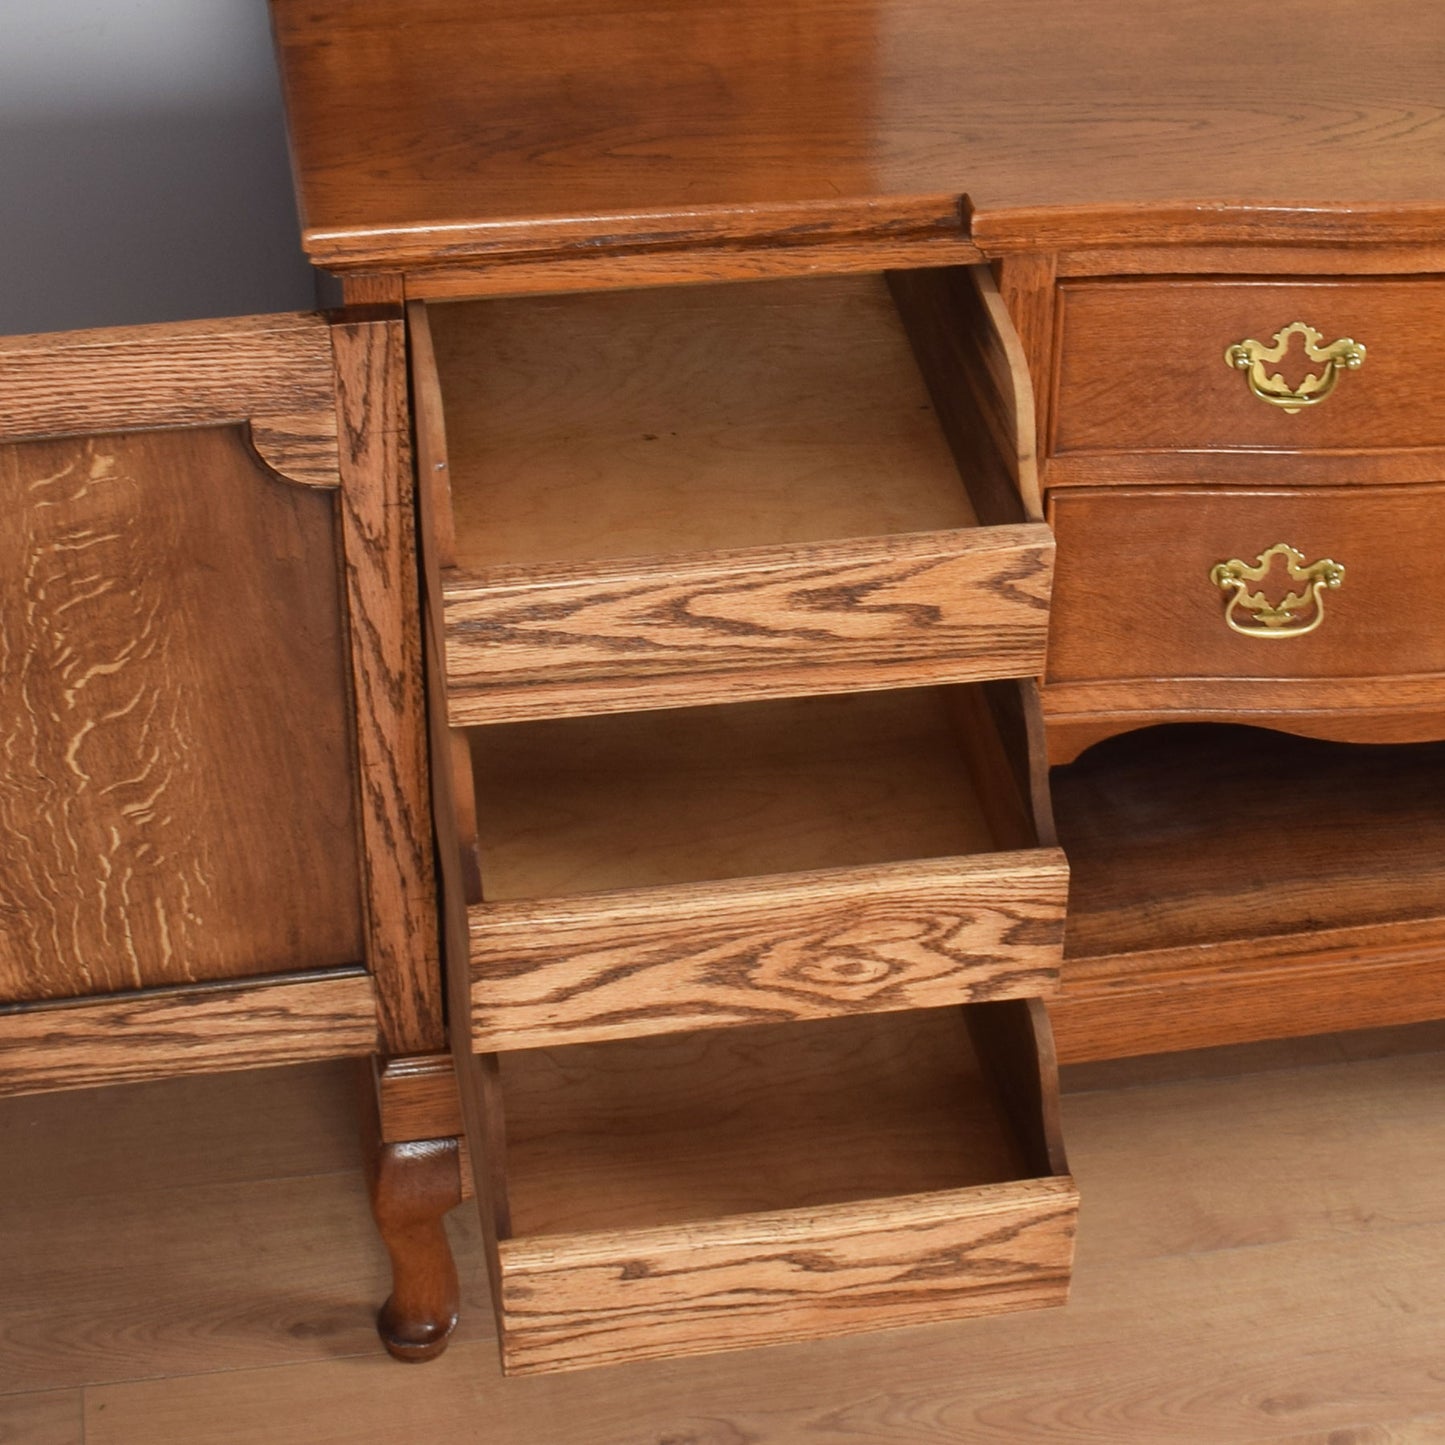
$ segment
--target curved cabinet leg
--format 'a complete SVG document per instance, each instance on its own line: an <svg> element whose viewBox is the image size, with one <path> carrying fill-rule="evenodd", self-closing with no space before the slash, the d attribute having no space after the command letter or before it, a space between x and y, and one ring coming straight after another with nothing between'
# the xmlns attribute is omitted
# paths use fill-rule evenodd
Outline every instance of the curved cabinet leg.
<svg viewBox="0 0 1445 1445"><path fill-rule="evenodd" d="M372 1155L369 1182L373 1215L392 1261L393 1292L378 1314L378 1330L386 1349L397 1359L412 1362L428 1360L442 1353L458 1319L459 1293L458 1275L444 1227L444 1215L462 1201L460 1147L455 1137L379 1144Z"/></svg>

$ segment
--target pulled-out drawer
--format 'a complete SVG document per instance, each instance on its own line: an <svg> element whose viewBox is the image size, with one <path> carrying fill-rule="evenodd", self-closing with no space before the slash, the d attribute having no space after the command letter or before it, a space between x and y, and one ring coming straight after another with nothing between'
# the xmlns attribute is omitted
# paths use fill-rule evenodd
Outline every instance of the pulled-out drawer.
<svg viewBox="0 0 1445 1445"><path fill-rule="evenodd" d="M483 899L469 909L471 1040L477 1050L509 1049L756 1022L911 1009L966 1001L1042 995L1054 990L1061 952L1068 870L1058 849L1038 848L1002 761L987 749L989 734L975 687L829 697L496 726L471 733Z"/></svg>
<svg viewBox="0 0 1445 1445"><path fill-rule="evenodd" d="M1046 1014L1038 1001L1016 1000L951 1009L722 1030L501 1055L482 1063L491 1091L487 1148L492 1157L495 1288L504 1368L529 1373L818 1337L1064 1303L1071 1269L1077 1198L1058 1133L1056 1072Z"/></svg>
<svg viewBox="0 0 1445 1445"><path fill-rule="evenodd" d="M1184 452L1358 455L1374 463L1321 480L1423 480L1441 475L1440 454L1445 447L1445 371L1437 362L1445 343L1445 277L1381 277L1353 279L1156 278L1066 281L1059 287L1060 337L1050 450L1056 458L1082 461L1089 454Z"/></svg>
<svg viewBox="0 0 1445 1445"><path fill-rule="evenodd" d="M951 450L882 277L870 276L441 304L413 313L419 357L418 418L428 475L449 477L435 508L444 610L448 713L452 726L784 696L1036 675L1043 662L1053 543L1043 523L1026 521L1015 482L1033 464L1029 384L996 335L1008 318L975 289L959 348L978 360L941 384L963 400L949 414L989 417ZM980 527L959 465L1014 493L1018 518Z"/></svg>

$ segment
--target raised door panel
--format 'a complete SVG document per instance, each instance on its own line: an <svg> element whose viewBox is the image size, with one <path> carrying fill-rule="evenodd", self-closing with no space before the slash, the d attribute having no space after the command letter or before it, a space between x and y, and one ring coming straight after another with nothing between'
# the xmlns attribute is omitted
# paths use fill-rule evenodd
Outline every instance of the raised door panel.
<svg viewBox="0 0 1445 1445"><path fill-rule="evenodd" d="M0 497L8 522L0 543L0 830L0 1003L22 1004L367 966L376 976L383 1034L395 1049L425 1048L439 1028L417 641L400 323L286 316L17 338L0 342Z"/></svg>
<svg viewBox="0 0 1445 1445"><path fill-rule="evenodd" d="M0 449L0 501L8 520L0 541L0 639L6 682L1 722L0 823L8 841L0 857L0 996L7 1000L58 998L355 963L363 958L356 819L333 494L281 479L260 461L239 425L72 436L15 443Z"/></svg>

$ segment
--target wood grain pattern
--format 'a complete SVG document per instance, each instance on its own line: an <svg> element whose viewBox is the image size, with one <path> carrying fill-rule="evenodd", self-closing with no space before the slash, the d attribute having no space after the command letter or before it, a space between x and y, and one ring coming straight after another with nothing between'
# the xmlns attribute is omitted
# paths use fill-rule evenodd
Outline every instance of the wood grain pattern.
<svg viewBox="0 0 1445 1445"><path fill-rule="evenodd" d="M1057 606L1052 615L1046 685L1116 680L1111 707L1122 712L1132 704L1131 680L1152 680L1151 697L1169 692L1156 684L1181 677L1179 702L1196 693L1198 680L1216 679L1208 705L1214 712L1229 708L1232 680L1349 678L1356 698L1369 678L1377 679L1375 705L1383 709L1392 701L1390 678L1445 677L1445 586L1434 560L1445 546L1441 487L1379 487L1347 489L1090 489L1052 493L1049 514L1058 538ZM1305 637L1260 640L1233 632L1225 621L1227 599L1209 578L1213 565L1235 557L1251 563L1279 541L1301 549L1309 561L1330 557L1345 567L1344 583L1325 598L1323 624ZM1276 602L1293 588L1281 565L1259 588ZM1282 690L1265 701L1280 708L1290 695ZM1060 698L1051 698L1050 712L1060 712ZM1311 609L1300 610L1303 622L1315 616Z"/></svg>
<svg viewBox="0 0 1445 1445"><path fill-rule="evenodd" d="M1325 1029L1350 1030L1428 1022L1445 1017L1445 928L1365 928L1290 939L1252 940L1245 960L1245 948L1194 949L1191 956L1161 956L1158 974L1133 970L1151 959L1131 957L1127 978L1086 977L1069 986L1051 1004L1061 1061L1069 1063L1311 1035ZM1404 934L1415 933L1417 942L1405 942Z"/></svg>
<svg viewBox="0 0 1445 1445"><path fill-rule="evenodd" d="M990 269L983 266L891 272L887 280L962 476L966 478L974 510L985 524L1042 519L1044 514L1038 476L1034 400L1026 355Z"/></svg>
<svg viewBox="0 0 1445 1445"><path fill-rule="evenodd" d="M372 1061L372 1085L381 1142L388 1143L456 1136L463 1134L455 1068L450 1053L379 1058Z"/></svg>
<svg viewBox="0 0 1445 1445"><path fill-rule="evenodd" d="M1436 483L1445 471L1445 463L1439 450L1425 449L1413 451L1341 452L1295 452L1219 451L1196 453L1190 451L1126 454L1074 453L1046 458L1042 470L1046 488L1057 495L1067 488L1111 486L1157 487L1162 484L1184 487L1193 485L1260 486L1291 485L1340 488L1385 484Z"/></svg>
<svg viewBox="0 0 1445 1445"><path fill-rule="evenodd" d="M1423 278L1247 280L1175 278L1065 281L1059 288L1061 319L1059 361L1050 450L1056 454L1161 451L1347 452L1432 450L1438 454L1445 443L1445 376L1427 361L1445 346L1445 281ZM1347 336L1366 346L1365 364L1342 378L1328 400L1293 416L1252 396L1242 375L1224 364L1227 347L1250 337L1268 345L1280 329L1301 320L1323 332L1326 344ZM1309 363L1298 340L1278 369L1292 385L1319 367Z"/></svg>
<svg viewBox="0 0 1445 1445"><path fill-rule="evenodd" d="M1249 729L1193 725L1107 741L1052 778L1060 838L1072 864L1059 1025L1062 1056L1067 1060L1429 1018L1445 1010L1440 827L1432 802L1441 792L1442 745L1362 747L1297 739Z"/></svg>
<svg viewBox="0 0 1445 1445"><path fill-rule="evenodd" d="M105 999L0 1012L0 1094L87 1087L224 1069L240 1069L367 1053L377 1047L373 983L370 977L357 973L295 981L280 978L258 983L138 992Z"/></svg>
<svg viewBox="0 0 1445 1445"><path fill-rule="evenodd" d="M63 1390L0 1398L0 1441L20 1445L83 1445L83 1394L77 1390Z"/></svg>
<svg viewBox="0 0 1445 1445"><path fill-rule="evenodd" d="M346 580L367 902L367 961L376 981L381 1039L385 1053L421 1053L445 1049L429 790L404 336L399 320L338 323L331 328L336 371L336 406L342 434L340 531L347 562Z"/></svg>
<svg viewBox="0 0 1445 1445"><path fill-rule="evenodd" d="M883 281L872 275L433 306L428 314L443 398L458 565L474 574L500 567L661 557L968 528L975 524L966 491Z"/></svg>
<svg viewBox="0 0 1445 1445"><path fill-rule="evenodd" d="M945 690L872 693L505 725L471 731L482 876L488 902L551 898L595 891L655 887L991 852L998 846L977 801L968 763L953 731Z"/></svg>
<svg viewBox="0 0 1445 1445"><path fill-rule="evenodd" d="M1089 236L1141 228L1140 204L1165 203L1164 235L1198 234L1203 204L1249 202L1238 229L1250 238L1317 223L1317 211L1339 205L1366 218L1336 233L1352 240L1440 227L1439 147L1445 120L1438 87L1438 34L1429 15L1389 0L1325 12L1311 0L1283 0L1266 10L1199 0L1121 28L1113 3L1028 0L1005 11L977 0L701 5L663 16L609 0L515 0L480 12L455 0L390 0L368 6L272 0L308 249L320 264L403 268L420 260L707 244L724 240L739 253L800 239L956 235L963 192L972 197L971 228L997 245L1036 244L1038 210L1106 206L1082 231Z"/></svg>
<svg viewBox="0 0 1445 1445"><path fill-rule="evenodd" d="M405 1378L376 1342L375 1307L386 1296L390 1268L369 1213L358 1148L353 1082L360 1061L347 1059L6 1099L0 1107L6 1154L25 1165L10 1171L0 1213L0 1272L6 1280L6 1304L0 1314L5 1390L33 1390L331 1361L375 1365ZM461 1335L482 1340L494 1354L485 1287L469 1270ZM468 1261L476 1259L476 1223L459 1209L448 1220L452 1236ZM285 1437L288 1422L279 1419L270 1434Z"/></svg>
<svg viewBox="0 0 1445 1445"><path fill-rule="evenodd" d="M413 301L405 309L411 401L410 408L415 438L419 529L418 541L425 554L424 570L448 568L456 565L455 527L451 509L449 465L444 406L427 306ZM424 541L421 535L423 526L430 534Z"/></svg>
<svg viewBox="0 0 1445 1445"><path fill-rule="evenodd" d="M497 1232L509 1227L505 1177L505 1125L496 1106L495 1071L473 1053L469 1032L466 910L468 903L480 898L470 761L463 735L450 729L446 723L441 562L455 545L446 487L418 479L417 510L420 571L420 626L424 663L430 799L435 840L439 914L438 929L447 1030L453 1069L453 1098L461 1119L458 1135L461 1193L476 1197L489 1291L495 1311ZM411 352L413 393L420 396L435 385L435 366L425 314L411 313L421 326L420 346ZM445 461L445 440L437 408L437 425L418 417L418 461L433 473Z"/></svg>
<svg viewBox="0 0 1445 1445"><path fill-rule="evenodd" d="M501 1243L503 1369L517 1374L754 1346L1063 1303L1067 1296L1078 1195L1069 1179L1042 1179L855 1205L824 1206L803 1216L745 1216L713 1224L603 1236L564 1236Z"/></svg>
<svg viewBox="0 0 1445 1445"><path fill-rule="evenodd" d="M972 1047L965 1008L949 1008L687 1032L485 1056L495 1059L506 1121L512 1237L521 1238L641 1229L955 1189L1030 1177L1019 1140Z"/></svg>
<svg viewBox="0 0 1445 1445"><path fill-rule="evenodd" d="M1114 277L1149 274L1299 278L1338 275L1354 279L1374 275L1427 276L1445 272L1445 227L1423 226L1415 243L1331 244L1327 241L1336 225L1348 222L1357 214L1346 206L1318 212L1305 223L1307 213L1295 213L1302 223L1294 245L1276 242L1242 244L1219 240L1185 245L1150 244L1147 240L1056 253L1056 274L1061 277ZM999 264L1003 269L1029 261L1028 251L1008 255Z"/></svg>
<svg viewBox="0 0 1445 1445"><path fill-rule="evenodd" d="M338 448L328 328L319 315L284 315L0 338L0 433L6 440L163 427L248 424L251 444L273 470L299 484L335 488Z"/></svg>
<svg viewBox="0 0 1445 1445"><path fill-rule="evenodd" d="M489 296L505 297L758 280L800 276L877 274L891 267L969 265L982 261L982 252L959 231L945 228L938 234L911 237L904 235L859 240L824 233L801 244L783 244L743 250L725 240L678 249L667 246L557 256L480 258L454 265L422 265L400 274L408 297L423 300L463 300Z"/></svg>
<svg viewBox="0 0 1445 1445"><path fill-rule="evenodd" d="M695 701L700 685L732 699L1029 673L1038 667L1039 625L1047 602L1049 537L1039 528L972 532L969 506L884 288L872 277L431 309L428 316L447 413L445 470L451 477L459 571L446 573L448 670L453 725ZM969 322L985 329L999 322L980 311ZM438 432L438 418L423 418L425 435ZM979 386L1013 384L989 373ZM995 444L1017 447L1011 431Z"/></svg>
<svg viewBox="0 0 1445 1445"><path fill-rule="evenodd" d="M1000 295L1018 337L1032 383L1036 429L1035 450L1042 457L1050 428L1053 397L1052 377L1056 354L1058 255L1052 251L1031 249L1003 255L993 266L997 274Z"/></svg>
<svg viewBox="0 0 1445 1445"><path fill-rule="evenodd" d="M1302 203L1299 191L1274 203L1247 199L1237 190L1210 197L1195 189L1187 202L1163 201L1123 206L1108 202L992 209L972 218L971 235L989 254L1011 257L1041 250L1066 252L1078 247L1100 252L1112 248L1160 247L1178 254L1178 248L1216 246L1247 247L1251 253L1274 246L1335 247L1360 257L1376 246L1437 245L1445 225L1445 207L1436 195L1406 204L1366 200L1362 191L1320 197L1316 204ZM1196 271L1215 267L1143 267L1147 269ZM1309 270L1296 261L1291 270ZM1248 265L1222 269L1249 271Z"/></svg>
<svg viewBox="0 0 1445 1445"><path fill-rule="evenodd" d="M1066 1289L1076 1197L1069 1178L1031 1178L1021 1143L981 1072L964 1027L964 1011L951 1009L722 1030L501 1055L513 1234L499 1243L504 1366L525 1371L879 1327L886 1323L1061 1301Z"/></svg>
<svg viewBox="0 0 1445 1445"><path fill-rule="evenodd" d="M1043 525L1021 525L796 548L765 548L691 556L665 563L494 570L480 577L454 572L446 579L448 710L453 725L695 704L712 697L728 701L1028 675L1043 668L1053 537Z"/></svg>
<svg viewBox="0 0 1445 1445"><path fill-rule="evenodd" d="M521 1048L723 1025L886 1011L1051 992L1061 943L1068 868L1058 850L1040 850L669 888L477 906L470 911L473 1041L480 1050Z"/></svg>
<svg viewBox="0 0 1445 1445"><path fill-rule="evenodd" d="M0 864L0 1001L58 998L355 964L363 960L340 573L336 557L334 494L289 486L258 464L237 427L207 427L9 443L0 448L0 491L8 520L0 545L6 592L0 627L8 696L0 731L0 825L10 840Z"/></svg>
<svg viewBox="0 0 1445 1445"><path fill-rule="evenodd" d="M1049 685L1041 691L1050 764L1070 763L1098 741L1144 727L1183 721L1235 723L1274 729L1304 737L1355 743L1398 743L1439 741L1445 733L1445 677L1396 675L1385 678L1231 678L1226 692L1214 679L1106 681Z"/></svg>
<svg viewBox="0 0 1445 1445"><path fill-rule="evenodd" d="M351 271L341 277L343 301L349 307L385 306L394 308L403 305L406 300L404 278L395 272Z"/></svg>
<svg viewBox="0 0 1445 1445"><path fill-rule="evenodd" d="M1060 1441L1325 1445L1332 1430L1360 1442L1429 1440L1445 1402L1438 1366L1442 1317L1435 1262L1445 1244L1438 1125L1445 1061L1439 1053L1343 1061L1349 1035L1287 1050L1236 1049L1192 1059L1134 1061L1125 1076L1067 1098L1072 1148L1088 1203L1069 1308L656 1365L502 1381L482 1305L471 1308L447 1357L417 1376L368 1347L363 1312L349 1303L359 1263L381 1283L355 1169L281 1184L265 1170L274 1139L306 1138L295 1154L347 1168L345 1092L327 1066L11 1103L0 1116L6 1140L34 1140L24 1181L12 1181L3 1238L22 1269L7 1273L10 1360L29 1390L40 1366L63 1387L87 1378L90 1445L233 1445L238 1438L336 1445L397 1433L507 1445L611 1445L690 1436L709 1445L896 1445L910 1433L1010 1445L1045 1431ZM73 1180L88 1209L58 1214L30 1192L58 1172ZM139 1152L76 1158L75 1142L111 1131L119 1114ZM473 1230L456 1236L469 1286L481 1287L479 1248ZM183 1158L145 1145L147 1127L166 1142L177 1119L193 1147ZM26 1125L39 1102L46 1106L43 1142ZM157 1207L165 1207L166 1250L155 1245ZM275 1244L258 1257L250 1242L263 1230ZM225 1188L197 1185L221 1166Z"/></svg>
<svg viewBox="0 0 1445 1445"><path fill-rule="evenodd" d="M1054 771L1053 794L1061 842L1071 861L1072 894L1066 939L1067 959L1413 919L1441 917L1445 838L1434 800L1445 786L1445 744L1361 747L1282 736L1253 729L1186 724L1103 743L1071 768Z"/></svg>

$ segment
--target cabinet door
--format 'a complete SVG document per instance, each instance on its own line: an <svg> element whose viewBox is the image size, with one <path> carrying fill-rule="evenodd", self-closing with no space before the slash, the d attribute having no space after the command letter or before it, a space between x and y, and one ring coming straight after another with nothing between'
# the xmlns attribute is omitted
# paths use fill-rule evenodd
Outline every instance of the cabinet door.
<svg viewBox="0 0 1445 1445"><path fill-rule="evenodd" d="M331 326L321 316L296 315L11 339L0 343L0 837L0 1006L321 972L386 974L393 1017L383 1020L401 1048L425 1046L436 1025L425 986L389 985L425 974L433 948L400 324L375 321Z"/></svg>

